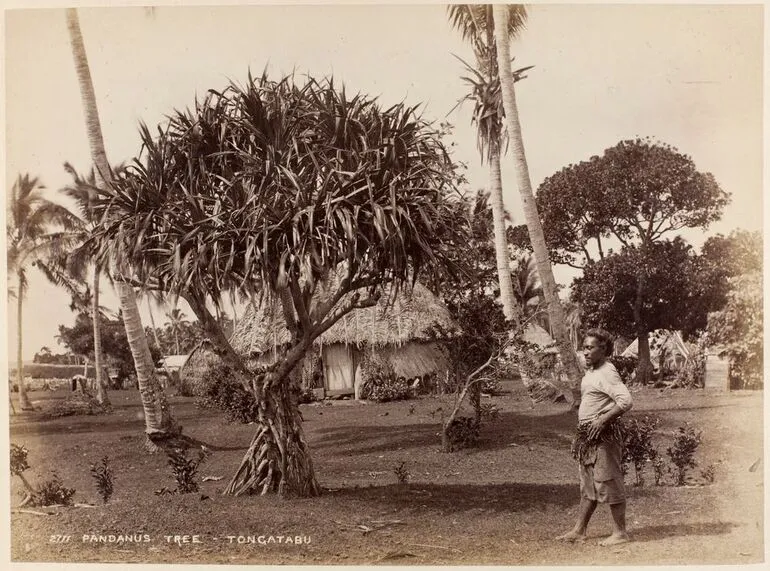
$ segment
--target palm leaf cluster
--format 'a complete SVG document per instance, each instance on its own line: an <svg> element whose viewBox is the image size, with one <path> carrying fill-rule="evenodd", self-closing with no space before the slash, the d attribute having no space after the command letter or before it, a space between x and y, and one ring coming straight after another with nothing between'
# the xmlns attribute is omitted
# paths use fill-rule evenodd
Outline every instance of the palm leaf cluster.
<svg viewBox="0 0 770 571"><path fill-rule="evenodd" d="M263 75L242 87L232 84L221 92L211 91L190 110L175 112L155 136L142 125L143 157L116 176L111 189L103 193L97 207L103 219L93 234L92 244L102 244L101 253L114 255L119 268L143 280L153 280L160 289L182 295L208 296L216 302L224 291L277 291L291 283L295 308L310 303L315 284L343 262L348 271L344 284L350 289L384 280L406 281L424 268L443 261L447 250L462 241L452 220L453 168L435 130L418 116L416 109L400 103L384 110L376 100L335 89L333 80L297 82L290 76L274 82ZM302 292L293 286L302 283Z"/></svg>

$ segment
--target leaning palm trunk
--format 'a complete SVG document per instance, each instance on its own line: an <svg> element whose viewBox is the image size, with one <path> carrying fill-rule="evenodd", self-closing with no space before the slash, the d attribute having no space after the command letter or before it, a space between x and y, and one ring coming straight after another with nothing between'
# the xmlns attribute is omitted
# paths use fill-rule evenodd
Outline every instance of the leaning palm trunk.
<svg viewBox="0 0 770 571"><path fill-rule="evenodd" d="M99 317L99 304L100 272L98 266L94 267L94 277L92 303L92 317L94 340L94 359L96 386L96 398L99 403L109 407L110 403L107 391L106 380L103 373L103 361L101 337L101 325Z"/></svg>
<svg viewBox="0 0 770 571"><path fill-rule="evenodd" d="M512 154L516 165L517 180L526 222L531 240L546 301L550 320L573 397L573 402L580 401L579 384L581 376L580 368L569 338L564 312L559 300L543 231L532 190L523 143L515 96L514 81L511 66L509 37L505 24L509 7L504 4L495 4L493 9L499 72L505 113Z"/></svg>
<svg viewBox="0 0 770 571"><path fill-rule="evenodd" d="M493 220L496 260L501 300L506 320L516 320L519 316L519 309L514 295L509 262L508 244L506 235L504 206L502 192L502 181L499 148L489 159L490 177L490 192Z"/></svg>
<svg viewBox="0 0 770 571"><path fill-rule="evenodd" d="M174 422L167 401L155 372L132 285L118 280L116 287L124 320L128 341L134 361L145 418L145 428L148 436L158 437L177 433L179 429ZM90 149L95 166L97 186L102 188L111 181L111 172L106 155L91 76L76 9L67 9L67 23L70 35L73 55L83 104Z"/></svg>
<svg viewBox="0 0 770 571"><path fill-rule="evenodd" d="M22 411L34 410L34 408L27 394L24 382L24 378L22 354L22 326L23 298L22 293L23 281L21 273L18 273L18 283L17 298L18 302L17 309L17 324L18 328L17 333L17 380L19 395L19 403Z"/></svg>

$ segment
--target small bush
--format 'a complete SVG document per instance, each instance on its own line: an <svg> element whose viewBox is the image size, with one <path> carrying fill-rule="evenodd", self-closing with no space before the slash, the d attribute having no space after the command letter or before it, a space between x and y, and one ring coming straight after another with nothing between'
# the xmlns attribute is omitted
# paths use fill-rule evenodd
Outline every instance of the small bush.
<svg viewBox="0 0 770 571"><path fill-rule="evenodd" d="M408 483L409 478L410 474L406 468L406 462L401 462L393 471L397 478L399 484L404 484Z"/></svg>
<svg viewBox="0 0 770 571"><path fill-rule="evenodd" d="M449 447L449 451L475 446L478 441L479 435L479 425L474 418L466 417L457 417L451 423L446 431Z"/></svg>
<svg viewBox="0 0 770 571"><path fill-rule="evenodd" d="M234 377L230 369L222 364L205 370L201 377L200 386L205 387L205 394L197 400L197 404L202 407L220 409L224 412L229 421L245 423L254 422L258 420L258 404L253 394L242 386Z"/></svg>
<svg viewBox="0 0 770 571"><path fill-rule="evenodd" d="M410 389L408 384L403 377L395 378L390 377L364 381L361 387L361 397L367 400L378 402L384 402L400 400L405 400L410 398Z"/></svg>
<svg viewBox="0 0 770 571"><path fill-rule="evenodd" d="M701 432L695 430L691 427L685 425L679 428L675 436L673 445L667 449L667 453L676 469L675 473L676 485L684 485L688 470L695 467L698 464L694 458L695 453L701 442Z"/></svg>
<svg viewBox="0 0 770 571"><path fill-rule="evenodd" d="M12 475L20 476L22 473L30 467L27 460L28 451L24 446L20 446L12 443L10 451L10 470Z"/></svg>
<svg viewBox="0 0 770 571"><path fill-rule="evenodd" d="M114 487L113 472L109 465L109 460L107 456L104 456L99 464L90 464L90 471L95 481L98 492L104 503L107 503L113 493Z"/></svg>
<svg viewBox="0 0 770 571"><path fill-rule="evenodd" d="M87 393L81 393L77 392L72 394L64 399L57 402L44 410L41 416L46 419L52 419L70 416L86 416L107 414L113 411L111 407L103 405L96 400L93 396Z"/></svg>
<svg viewBox="0 0 770 571"><path fill-rule="evenodd" d="M485 403L480 405L479 409L480 415L482 420L489 421L495 421L499 419L500 410L495 404L491 403Z"/></svg>
<svg viewBox="0 0 770 571"><path fill-rule="evenodd" d="M708 483L712 483L715 481L716 471L716 465L712 464L701 470L701 477L704 481Z"/></svg>
<svg viewBox="0 0 770 571"><path fill-rule="evenodd" d="M663 458L660 454L656 447L652 449L650 457L652 464L655 482L655 486L659 486L663 485L666 472L666 464Z"/></svg>
<svg viewBox="0 0 770 571"><path fill-rule="evenodd" d="M608 361L614 365L618 372L624 385L632 381L634 373L638 365L638 358L633 356L629 356L613 355L608 358Z"/></svg>
<svg viewBox="0 0 770 571"><path fill-rule="evenodd" d="M635 485L640 486L644 485L643 471L646 463L653 460L657 453L652 444L652 437L659 423L659 419L647 416L640 418L624 419L624 451L623 456L624 474L627 465L633 465L636 479Z"/></svg>
<svg viewBox="0 0 770 571"><path fill-rule="evenodd" d="M167 452L170 460L168 462L172 469L173 475L177 483L177 493L187 493L196 492L200 489L195 479L199 466L206 460L206 453L200 450L197 459L187 459L186 451L178 449L173 449Z"/></svg>
<svg viewBox="0 0 770 571"><path fill-rule="evenodd" d="M30 497L29 505L36 506L62 505L67 506L72 505L72 497L76 490L73 488L68 488L63 485L63 482L56 472L53 472L51 479L43 483Z"/></svg>

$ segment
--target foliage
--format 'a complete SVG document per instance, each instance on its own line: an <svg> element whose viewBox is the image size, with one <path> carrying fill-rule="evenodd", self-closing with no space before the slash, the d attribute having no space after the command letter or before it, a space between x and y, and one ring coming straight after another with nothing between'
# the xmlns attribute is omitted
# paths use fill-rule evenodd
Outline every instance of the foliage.
<svg viewBox="0 0 770 571"><path fill-rule="evenodd" d="M669 241L665 240L650 245L644 249L633 246L623 248L620 252L607 255L601 260L587 265L583 275L574 280L571 292L572 300L582 305L584 327L602 327L617 334L635 339L640 331L648 332L658 329L669 329L692 332L705 325L705 314L701 311L704 305L703 296L708 294L699 280L695 255L690 246L680 238ZM638 317L634 310L638 302ZM643 282L639 281L639 275L643 275ZM641 287L641 299L637 299Z"/></svg>
<svg viewBox="0 0 770 571"><path fill-rule="evenodd" d="M481 392L486 394L493 395L500 395L502 392L502 385L499 379L495 377L487 377L482 380L481 386Z"/></svg>
<svg viewBox="0 0 770 571"><path fill-rule="evenodd" d="M82 363L82 357L69 353L53 354L48 346L43 346L39 351L34 354L33 361L34 364L46 364L69 365L78 364ZM26 370L25 373L29 374Z"/></svg>
<svg viewBox="0 0 770 571"><path fill-rule="evenodd" d="M62 400L58 400L52 405L46 407L41 416L47 419L59 418L69 416L88 416L106 414L112 412L111 405L98 402L91 394L76 392Z"/></svg>
<svg viewBox="0 0 770 571"><path fill-rule="evenodd" d="M666 472L666 464L664 459L657 448L652 448L650 456L653 468L655 484L657 486L663 485L664 479Z"/></svg>
<svg viewBox="0 0 770 571"><path fill-rule="evenodd" d="M696 347L691 351L687 361L679 373L677 378L671 386L672 388L676 387L689 388L701 388L705 386L705 381L708 335L701 335L698 340Z"/></svg>
<svg viewBox="0 0 770 571"><path fill-rule="evenodd" d="M667 449L667 454L674 465L676 469L675 475L676 479L676 485L680 486L685 484L687 472L697 465L694 455L701 442L701 431L697 431L691 427L686 425L679 428L675 435L673 445Z"/></svg>
<svg viewBox="0 0 770 571"><path fill-rule="evenodd" d="M410 399L411 395L410 389L406 380L402 377L381 377L374 379L362 382L361 391L362 398L377 402L385 402Z"/></svg>
<svg viewBox="0 0 770 571"><path fill-rule="evenodd" d="M38 507L54 505L61 505L66 506L73 505L72 497L75 493L75 489L64 486L63 482L56 472L53 472L51 478L38 487L36 491L32 493L29 501L29 505Z"/></svg>
<svg viewBox="0 0 770 571"><path fill-rule="evenodd" d="M722 210L729 200L729 195L722 190L711 174L699 172L693 160L670 145L649 139L637 139L623 141L586 161L570 165L544 180L537 192L537 206L553 261L580 267L603 258L612 252L606 249L601 239L616 238L625 246L648 245L684 228L705 228L720 217Z"/></svg>
<svg viewBox="0 0 770 571"><path fill-rule="evenodd" d="M716 466L713 464L711 464L705 468L701 472L701 477L705 482L710 484L714 482L716 477Z"/></svg>
<svg viewBox="0 0 770 571"><path fill-rule="evenodd" d="M91 464L90 467L90 472L95 481L96 486L99 494L105 504L108 502L114 491L114 481L113 472L109 464L109 460L107 456L102 458L101 463Z"/></svg>
<svg viewBox="0 0 770 571"><path fill-rule="evenodd" d="M404 484L408 483L409 478L411 474L409 472L406 468L406 462L402 461L393 471L397 478L398 484Z"/></svg>
<svg viewBox="0 0 770 571"><path fill-rule="evenodd" d="M493 422L499 419L500 409L493 403L484 403L480 405L480 415L482 420L490 421Z"/></svg>
<svg viewBox="0 0 770 571"><path fill-rule="evenodd" d="M632 376L638 365L638 357L632 356L612 355L607 360L615 366L624 384L628 384L632 380Z"/></svg>
<svg viewBox="0 0 770 571"><path fill-rule="evenodd" d="M28 450L23 445L21 446L11 443L10 454L10 468L11 474L19 476L30 467L27 460Z"/></svg>
<svg viewBox="0 0 770 571"><path fill-rule="evenodd" d="M205 394L196 401L199 406L219 409L225 412L226 417L233 422L249 423L257 421L258 417L259 406L252 392L248 391L237 381L230 368L222 363L207 368L201 373L200 384Z"/></svg>
<svg viewBox="0 0 770 571"><path fill-rule="evenodd" d="M727 302L723 309L709 315L708 324L708 340L721 348L721 354L728 357L730 365L731 387L752 389L763 388L763 298L762 275L758 271L754 273L731 278Z"/></svg>
<svg viewBox="0 0 770 571"><path fill-rule="evenodd" d="M134 361L126 335L124 322L120 314L117 319L110 319L105 316L100 316L102 351L106 358L108 366L116 372L118 379L122 381L135 373ZM63 325L59 325L59 336L60 342L73 353L93 357L94 346L93 329L91 318L87 313L83 312L77 315L73 327L68 327ZM157 361L160 356L153 344L151 350L153 360Z"/></svg>
<svg viewBox="0 0 770 571"><path fill-rule="evenodd" d="M173 448L166 451L169 457L168 464L171 466L173 475L177 483L177 492L182 494L194 492L199 490L198 484L195 479L200 465L204 462L207 456L206 451L200 450L197 458L188 458L185 450Z"/></svg>
<svg viewBox="0 0 770 571"><path fill-rule="evenodd" d="M640 418L623 419L624 444L623 463L633 465L635 473L636 486L644 486L643 470L647 461L652 461L656 458L657 454L652 442L653 435L660 422L656 417L645 416Z"/></svg>
<svg viewBox="0 0 770 571"><path fill-rule="evenodd" d="M480 425L474 418L462 416L459 416L451 421L446 432L449 444L448 451L451 452L459 449L472 447L476 445L478 441L480 429Z"/></svg>

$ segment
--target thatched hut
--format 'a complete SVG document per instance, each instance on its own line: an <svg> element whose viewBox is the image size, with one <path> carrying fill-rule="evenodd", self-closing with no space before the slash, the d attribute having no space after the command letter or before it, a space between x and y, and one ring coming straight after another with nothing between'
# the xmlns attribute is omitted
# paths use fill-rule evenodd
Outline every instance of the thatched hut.
<svg viewBox="0 0 770 571"><path fill-rule="evenodd" d="M203 388L200 383L203 373L209 368L220 363L220 359L214 352L209 341L205 340L197 344L193 349L177 372L179 379L180 385L184 394L189 394L198 396L202 395Z"/></svg>
<svg viewBox="0 0 770 571"><path fill-rule="evenodd" d="M323 387L327 395L357 394L363 378L361 367L362 360L367 351L375 351L389 362L397 375L409 378L445 372L450 364L442 341L459 333L459 329L445 306L424 286L415 283L414 288L404 288L393 298L387 288L376 306L351 311L316 340L315 346L320 355L323 368ZM250 306L240 321L231 339L234 349L250 358L268 362L273 358L277 349L290 340L279 306L267 303L261 306Z"/></svg>

